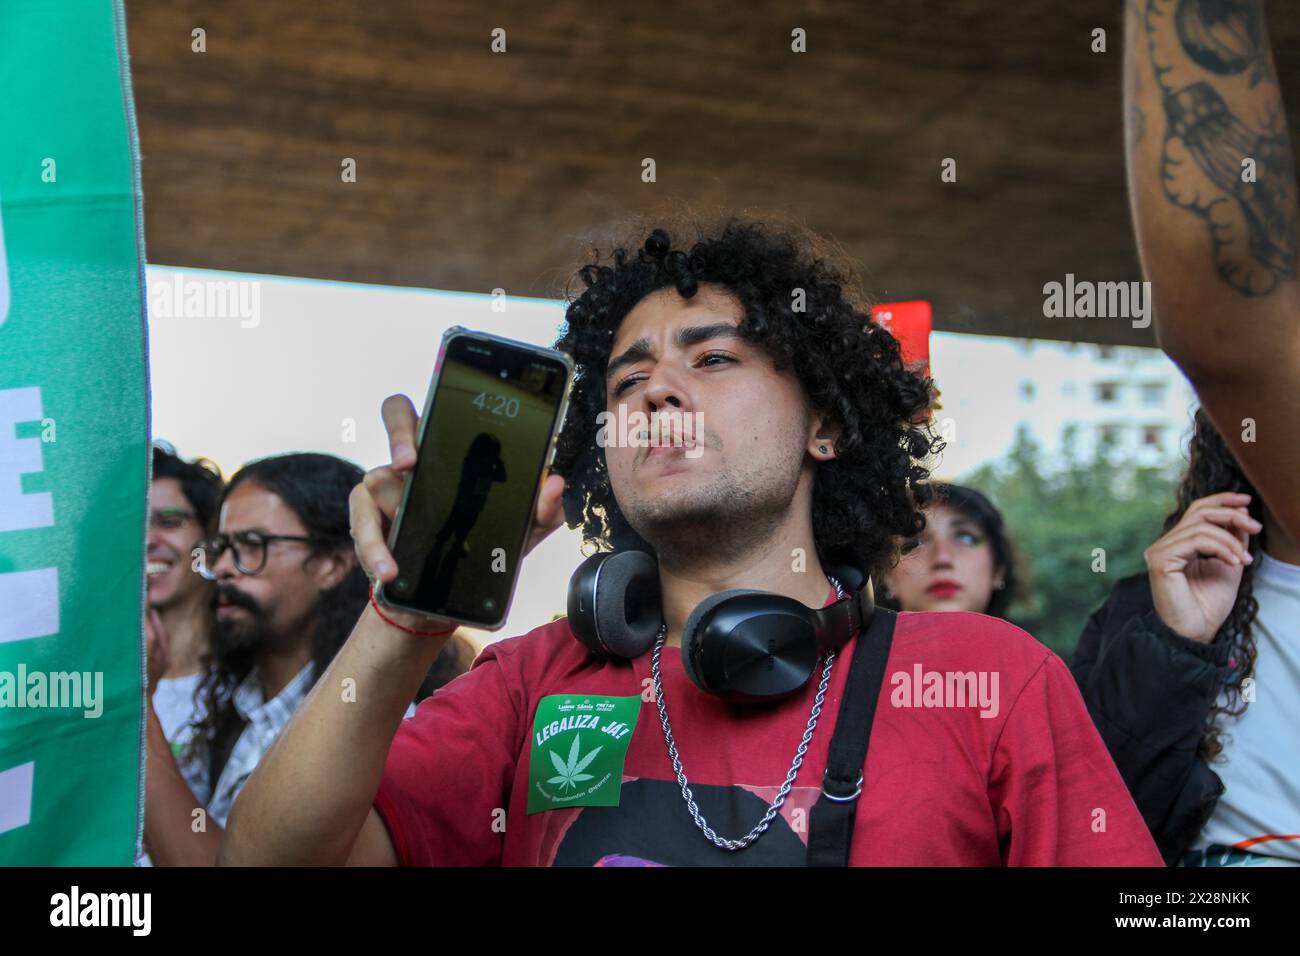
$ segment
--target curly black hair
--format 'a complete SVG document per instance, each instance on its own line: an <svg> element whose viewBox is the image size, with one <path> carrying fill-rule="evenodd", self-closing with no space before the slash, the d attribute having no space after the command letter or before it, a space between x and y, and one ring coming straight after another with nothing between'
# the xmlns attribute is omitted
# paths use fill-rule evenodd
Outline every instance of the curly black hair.
<svg viewBox="0 0 1300 956"><path fill-rule="evenodd" d="M572 356L577 369L568 416L558 439L553 469L567 479L563 502L568 527L581 527L585 545L600 550L654 550L627 522L613 493L604 453L594 440L598 415L606 410L605 372L619 324L642 299L658 290L673 288L684 298L692 298L702 282L722 285L743 306L740 335L769 356L778 370L793 369L811 405L841 428L834 457L818 466L813 487L812 524L819 558L846 556L872 572L894 557L899 539L918 534L924 526L922 482L928 477L927 459L944 446L927 421L936 393L932 382L905 370L896 339L871 319L869 307L853 288L855 272L838 249L806 229L732 217L697 229L696 241L676 249L666 229L641 230L627 245L640 245L633 254L620 243L605 260L597 249L576 274L586 286L577 296L566 286L567 318L554 347Z"/></svg>
<svg viewBox="0 0 1300 956"><path fill-rule="evenodd" d="M1233 607L1215 637L1215 642L1227 642L1231 647L1231 658L1235 666L1229 676L1225 700L1216 699L1207 714L1204 732L1198 749L1201 756L1209 762L1223 752L1222 715L1240 716L1248 705L1240 693L1240 682L1253 675L1256 656L1256 642L1252 626L1258 613L1258 602L1253 593L1253 579L1260 555L1266 546L1265 533L1251 536L1248 549L1254 561L1244 567ZM1248 513L1263 524L1262 499L1240 467L1227 444L1201 407L1195 413L1193 430L1189 443L1189 463L1176 489L1176 508L1165 520L1162 535L1172 530L1196 500L1216 493L1235 492L1251 495Z"/></svg>

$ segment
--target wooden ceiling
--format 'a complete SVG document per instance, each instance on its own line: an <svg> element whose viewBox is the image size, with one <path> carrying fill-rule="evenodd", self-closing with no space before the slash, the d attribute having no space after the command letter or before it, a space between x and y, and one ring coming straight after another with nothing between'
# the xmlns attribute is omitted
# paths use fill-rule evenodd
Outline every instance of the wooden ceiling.
<svg viewBox="0 0 1300 956"><path fill-rule="evenodd" d="M1152 345L1151 334L1118 319L1045 319L1042 285L1066 275L1108 281L1139 279L1126 202L1120 122L1120 0L876 0L865 2L634 3L299 0L127 0L128 27L142 148L148 259L161 264L483 292L556 297L586 248L632 214L680 206L792 217L839 241L862 268L868 293L883 299L928 298L935 304L936 328L952 331ZM1270 9L1274 49L1296 141L1300 142L1300 14L1286 2ZM1090 52L1093 28L1107 29L1109 53ZM958 183L940 182L940 162L957 158ZM790 53L791 30L806 29L808 53ZM506 30L507 53L491 53L492 30ZM656 160L657 183L641 182L643 158ZM205 29L207 53L191 52L193 29ZM356 183L342 182L343 159L356 160Z"/></svg>

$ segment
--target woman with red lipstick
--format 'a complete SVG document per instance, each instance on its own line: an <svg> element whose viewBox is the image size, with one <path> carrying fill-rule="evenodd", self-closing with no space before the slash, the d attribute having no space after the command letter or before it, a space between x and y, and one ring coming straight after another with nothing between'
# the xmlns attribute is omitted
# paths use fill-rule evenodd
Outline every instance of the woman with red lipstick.
<svg viewBox="0 0 1300 956"><path fill-rule="evenodd" d="M926 526L914 545L886 575L880 597L881 605L904 611L972 611L1002 618L1017 594L1014 552L1001 514L985 495L974 489L954 484L935 484L934 502L925 509Z"/></svg>

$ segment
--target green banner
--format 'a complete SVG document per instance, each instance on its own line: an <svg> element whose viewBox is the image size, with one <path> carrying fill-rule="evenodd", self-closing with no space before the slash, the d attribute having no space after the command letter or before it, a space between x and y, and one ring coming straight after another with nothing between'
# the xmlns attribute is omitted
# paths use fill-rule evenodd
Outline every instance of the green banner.
<svg viewBox="0 0 1300 956"><path fill-rule="evenodd" d="M142 620L145 510L150 456L143 284L143 229L133 108L122 5L108 0L3 0L0 4L0 380L0 865L131 865L140 830L143 762Z"/></svg>

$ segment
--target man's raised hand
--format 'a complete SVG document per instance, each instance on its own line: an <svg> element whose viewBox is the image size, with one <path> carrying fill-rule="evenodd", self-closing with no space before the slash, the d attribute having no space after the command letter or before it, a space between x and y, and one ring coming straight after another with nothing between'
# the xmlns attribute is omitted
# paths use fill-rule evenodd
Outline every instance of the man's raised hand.
<svg viewBox="0 0 1300 956"><path fill-rule="evenodd" d="M359 559L368 576L373 580L389 583L396 578L398 571L396 562L387 545L387 536L399 506L406 477L416 463L416 439L419 432L419 418L409 398L403 395L392 395L383 402L381 413L389 439L391 464L370 470L350 495L351 528ZM565 486L564 477L548 473L543 479L536 512L524 550L524 557L564 522L561 499Z"/></svg>

